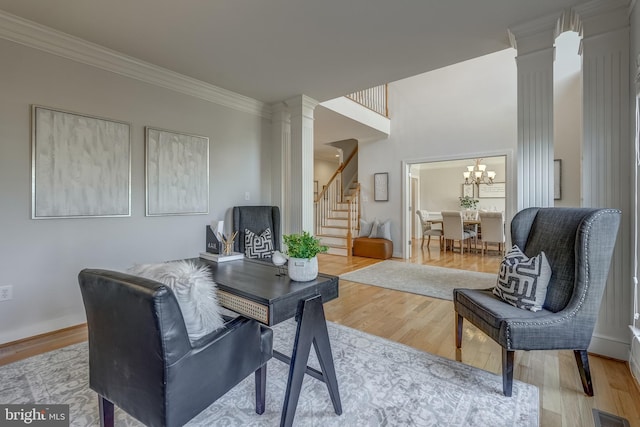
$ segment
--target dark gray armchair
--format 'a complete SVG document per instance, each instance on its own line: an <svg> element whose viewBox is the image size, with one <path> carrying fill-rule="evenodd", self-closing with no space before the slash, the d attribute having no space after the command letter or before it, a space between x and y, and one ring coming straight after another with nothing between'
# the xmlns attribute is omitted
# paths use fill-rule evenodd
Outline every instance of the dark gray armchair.
<svg viewBox="0 0 640 427"><path fill-rule="evenodd" d="M113 271L84 269L78 276L87 317L89 341L90 388L99 394L101 426L114 426L114 404L144 424L150 426L182 426L249 375L255 371L256 391L256 412L260 414L265 411L266 363L272 356L272 330L242 316L231 320L221 327L191 344L175 294L165 285L155 281Z"/></svg>
<svg viewBox="0 0 640 427"><path fill-rule="evenodd" d="M261 234L265 229L270 228L272 233L273 249L280 251L281 249L280 242L281 238L280 217L280 212L278 206L237 206L233 208L233 231L237 231L238 233L234 242L234 251L242 253L245 253L245 229L248 229L257 234Z"/></svg>
<svg viewBox="0 0 640 427"><path fill-rule="evenodd" d="M551 267L552 273L542 310L535 312L518 308L504 302L494 295L491 290L455 289L453 297L456 314L456 359L460 362L463 322L464 317L502 346L503 393L509 397L512 393L514 350L547 350L566 349L573 350L585 393L592 397L593 392L587 352L594 328L607 278L620 220L620 211L611 209L567 208L529 208L518 213L513 219L511 226L512 243L517 246L529 257L535 256L544 251Z"/></svg>

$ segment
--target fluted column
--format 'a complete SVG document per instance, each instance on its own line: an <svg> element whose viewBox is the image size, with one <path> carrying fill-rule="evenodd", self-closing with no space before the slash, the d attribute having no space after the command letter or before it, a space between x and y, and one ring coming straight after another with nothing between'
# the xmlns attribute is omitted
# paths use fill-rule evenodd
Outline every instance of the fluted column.
<svg viewBox="0 0 640 427"><path fill-rule="evenodd" d="M290 174L290 191L286 195L290 200L288 221L290 233L296 233L307 231L313 233L314 229L313 178L314 169L313 158L313 114L318 102L304 95L300 95L285 101L291 114Z"/></svg>
<svg viewBox="0 0 640 427"><path fill-rule="evenodd" d="M290 194L290 185L291 181L289 164L290 162L291 129L290 114L286 105L282 102L272 105L272 135L271 168L272 174L271 197L273 204L279 206L281 213L281 229L283 234L289 234L289 216L290 208L289 204L290 200L286 195Z"/></svg>
<svg viewBox="0 0 640 427"><path fill-rule="evenodd" d="M553 161L554 157L553 134L553 79L554 41L557 34L561 13L510 28L509 32L512 45L519 51L516 59L517 65L518 138L517 151L517 210L534 206L544 207L553 206Z"/></svg>
<svg viewBox="0 0 640 427"><path fill-rule="evenodd" d="M597 353L623 359L628 357L630 339L627 325L631 324L632 302L632 242L630 238L633 232L632 216L634 151L630 130L629 29L628 0L598 0L573 8L582 25L583 100L582 201L584 207L608 207L621 209L623 213L609 276L590 350Z"/></svg>

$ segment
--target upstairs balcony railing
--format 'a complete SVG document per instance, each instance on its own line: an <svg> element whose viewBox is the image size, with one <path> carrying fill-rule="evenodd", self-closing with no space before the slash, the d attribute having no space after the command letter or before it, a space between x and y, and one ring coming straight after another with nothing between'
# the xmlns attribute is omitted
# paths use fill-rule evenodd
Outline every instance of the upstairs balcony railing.
<svg viewBox="0 0 640 427"><path fill-rule="evenodd" d="M359 91L346 95L346 97L388 118L388 107L387 103L388 91L388 85L386 84Z"/></svg>

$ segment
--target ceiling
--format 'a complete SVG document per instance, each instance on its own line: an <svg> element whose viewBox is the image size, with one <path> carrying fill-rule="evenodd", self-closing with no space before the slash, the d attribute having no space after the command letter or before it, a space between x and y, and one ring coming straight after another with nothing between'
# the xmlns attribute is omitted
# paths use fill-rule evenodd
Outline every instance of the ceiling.
<svg viewBox="0 0 640 427"><path fill-rule="evenodd" d="M148 62L267 103L281 101L302 93L321 102L351 92L408 77L509 47L507 27L561 10L575 4L573 0L263 0L0 0L0 9Z"/></svg>

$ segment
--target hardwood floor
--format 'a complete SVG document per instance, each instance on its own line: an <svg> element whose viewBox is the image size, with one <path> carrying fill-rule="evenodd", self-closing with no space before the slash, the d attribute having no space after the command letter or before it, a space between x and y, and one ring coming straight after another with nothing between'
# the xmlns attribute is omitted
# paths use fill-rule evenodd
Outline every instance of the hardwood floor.
<svg viewBox="0 0 640 427"><path fill-rule="evenodd" d="M592 407L626 418L632 426L640 427L640 393L630 373L627 363L590 354L590 363L595 393L594 397L588 397L583 392L575 360L572 351L516 351L514 378L537 386L540 392L540 425L572 427L594 426ZM455 361L454 324L453 302L340 280L340 298L325 304L326 316L328 320L408 345ZM492 273L497 273L501 258L495 251L488 255L441 253L433 240L430 248L421 250L419 243L413 245L413 255L410 260L397 260L397 262L408 262ZM501 347L469 323L465 322L462 351L462 362L500 375L501 369ZM331 274L341 274L379 261L353 257L350 261L346 258L322 254L320 258L320 271Z"/></svg>
<svg viewBox="0 0 640 427"><path fill-rule="evenodd" d="M537 385L540 391L540 426L594 426L591 410L595 408L626 418L632 426L640 427L640 394L625 362L591 355L590 360L595 397L587 397L583 392L572 351L516 351L514 379ZM325 304L326 319L450 359L455 359L453 306L451 302L403 292L340 280L340 298ZM413 255L410 260L395 260L399 262L408 262L492 273L497 272L501 257L494 251L489 255L463 254L439 251L437 243L433 241L430 248L421 249L418 241L414 246ZM69 328L0 347L0 365L5 364L47 351L86 340L87 334L85 325ZM465 322L462 357L464 363L499 374L501 370L501 350L498 345L470 324ZM319 255L319 263L321 272L337 275L380 262L372 259L355 257L350 258L328 255Z"/></svg>

